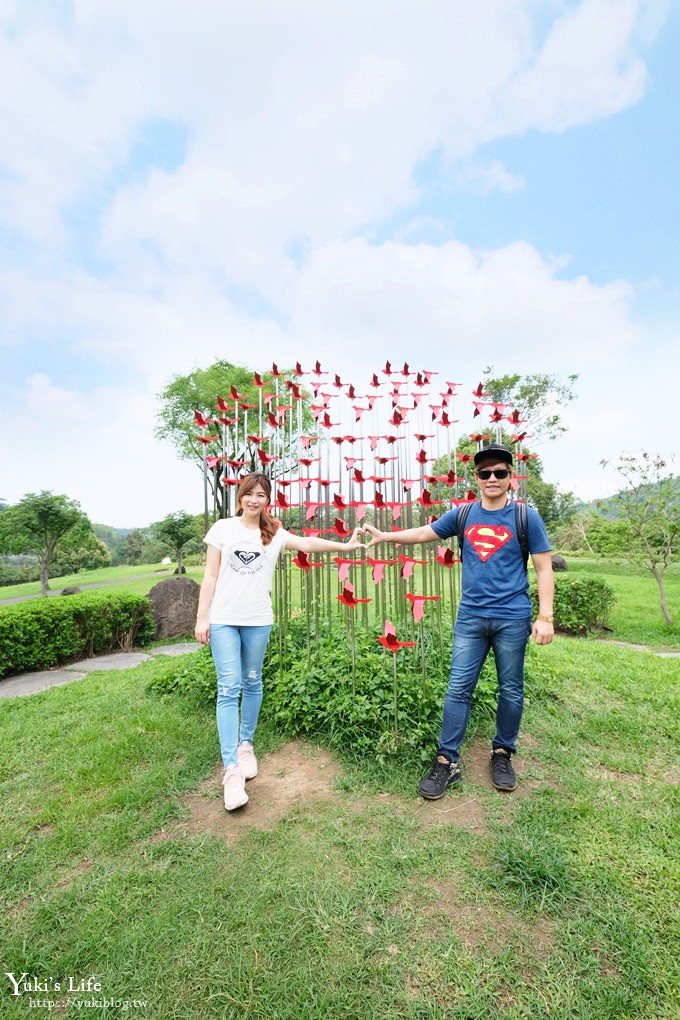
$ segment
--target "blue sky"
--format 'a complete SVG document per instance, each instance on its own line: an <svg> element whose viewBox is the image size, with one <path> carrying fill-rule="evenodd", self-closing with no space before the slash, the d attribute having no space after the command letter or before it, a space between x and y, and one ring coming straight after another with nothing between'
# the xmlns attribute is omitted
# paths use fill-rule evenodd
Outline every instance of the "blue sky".
<svg viewBox="0 0 680 1020"><path fill-rule="evenodd" d="M576 402L564 411L569 433L541 452L549 479L587 499L609 493L617 482L598 462L621 451L644 448L672 456L677 430L666 380L678 379L680 8L663 0L491 0L459 4L378 0L335 5L299 0L280 6L177 2L159 23L155 3L102 0L97 5L3 1L0 11L0 496L12 502L40 487L69 494L96 520L119 526L144 525L176 509L200 506L196 472L153 438L155 396L172 376L222 357L259 369L317 359L361 385L387 360L417 362L472 389L489 363L500 371L579 373Z"/></svg>

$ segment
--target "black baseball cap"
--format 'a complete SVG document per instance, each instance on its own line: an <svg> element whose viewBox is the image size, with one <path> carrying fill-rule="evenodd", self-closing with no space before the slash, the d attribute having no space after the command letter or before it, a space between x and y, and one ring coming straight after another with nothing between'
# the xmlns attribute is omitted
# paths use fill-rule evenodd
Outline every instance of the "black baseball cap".
<svg viewBox="0 0 680 1020"><path fill-rule="evenodd" d="M474 456L474 462L477 467L483 461L488 460L501 461L511 465L513 464L513 457L511 451L503 445L491 443L484 448L478 451Z"/></svg>

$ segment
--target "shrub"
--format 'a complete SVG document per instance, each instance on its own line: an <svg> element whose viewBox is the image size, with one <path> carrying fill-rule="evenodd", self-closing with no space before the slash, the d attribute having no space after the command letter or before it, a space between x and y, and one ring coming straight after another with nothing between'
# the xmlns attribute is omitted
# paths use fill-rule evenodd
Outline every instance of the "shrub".
<svg viewBox="0 0 680 1020"><path fill-rule="evenodd" d="M88 593L66 597L49 597L0 608L0 677L32 670L47 669L99 653L115 650L128 650L135 644L148 643L153 637L155 628L151 603L147 598L123 592Z"/></svg>
<svg viewBox="0 0 680 1020"><path fill-rule="evenodd" d="M554 613L556 630L574 635L583 635L594 629L606 626L610 611L615 601L615 593L602 579L582 577L571 579L564 577L555 577ZM536 612L538 612L538 595L534 584L531 595Z"/></svg>
<svg viewBox="0 0 680 1020"><path fill-rule="evenodd" d="M327 626L318 636L312 633L309 654L304 619L295 619L289 621L284 641L274 628L265 667L265 694L262 714L289 738L303 733L323 736L328 744L354 754L370 754L382 761L389 755L428 760L440 728L444 695L448 684L450 648L448 641L442 646L437 633L424 629L426 676L423 684L420 636L417 647L397 653L397 731L394 725L393 657L376 643L377 634L357 633L355 653L355 692L353 696L350 646L344 628L336 624ZM193 655L190 662L156 678L150 686L161 693L184 693L212 706L216 695L216 678L210 650L206 648ZM496 707L496 677L492 656L485 665L473 699L473 724L494 716ZM549 690L552 672L531 647L527 659L527 697L540 698Z"/></svg>

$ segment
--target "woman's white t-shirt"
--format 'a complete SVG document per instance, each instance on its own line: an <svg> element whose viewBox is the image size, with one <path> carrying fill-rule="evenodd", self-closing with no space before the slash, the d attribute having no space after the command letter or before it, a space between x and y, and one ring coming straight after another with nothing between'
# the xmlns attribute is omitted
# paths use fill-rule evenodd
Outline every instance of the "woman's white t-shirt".
<svg viewBox="0 0 680 1020"><path fill-rule="evenodd" d="M273 624L273 613L270 595L273 576L278 557L285 547L289 533L280 526L269 545L263 546L259 529L246 528L238 517L219 520L213 524L203 542L220 550L220 567L216 586L209 613L209 623L214 624L226 624L236 626L263 626Z"/></svg>

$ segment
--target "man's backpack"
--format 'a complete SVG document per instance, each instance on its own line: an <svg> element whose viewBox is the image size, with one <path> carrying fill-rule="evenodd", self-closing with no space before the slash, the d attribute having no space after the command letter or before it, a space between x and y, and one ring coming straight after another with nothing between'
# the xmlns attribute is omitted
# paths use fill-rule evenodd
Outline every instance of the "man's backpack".
<svg viewBox="0 0 680 1020"><path fill-rule="evenodd" d="M528 542L528 516L526 503L521 501L514 501L516 536L519 542L522 553L525 570L527 566L529 553ZM473 502L459 506L456 524L456 531L461 562L463 558L463 543L466 524Z"/></svg>

